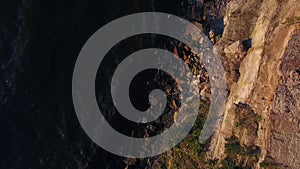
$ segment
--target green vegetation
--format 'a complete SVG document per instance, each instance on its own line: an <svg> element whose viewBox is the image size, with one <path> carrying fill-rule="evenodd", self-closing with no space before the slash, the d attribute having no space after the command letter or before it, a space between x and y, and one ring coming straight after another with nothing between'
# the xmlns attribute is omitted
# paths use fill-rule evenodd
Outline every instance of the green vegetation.
<svg viewBox="0 0 300 169"><path fill-rule="evenodd" d="M240 119L237 123L236 121L236 127L243 127L245 122L245 120L244 119Z"/></svg>
<svg viewBox="0 0 300 169"><path fill-rule="evenodd" d="M225 150L227 157L221 161L221 165L223 166L218 169L235 169L250 168L254 167L254 165L257 160L257 158L260 153L260 148L256 146L252 145L253 146L245 146L240 144L240 142L236 136L232 135L232 136L226 139Z"/></svg>
<svg viewBox="0 0 300 169"><path fill-rule="evenodd" d="M254 122L259 123L261 120L261 116L257 114L255 114L254 118Z"/></svg>
<svg viewBox="0 0 300 169"><path fill-rule="evenodd" d="M220 33L219 35L216 36L216 43L217 41L218 43L221 38L222 37Z"/></svg>
<svg viewBox="0 0 300 169"><path fill-rule="evenodd" d="M232 137L226 139L227 143L225 145L225 150L226 154L230 157L235 157L240 154L240 155L243 154L244 151L243 150L237 137L233 136L230 136Z"/></svg>
<svg viewBox="0 0 300 169"><path fill-rule="evenodd" d="M226 154L230 157L237 157L238 155L244 157L253 157L260 154L260 148L256 146L242 146L239 141L237 137L233 136L230 136L232 137L226 139L227 143L225 145L225 150Z"/></svg>
<svg viewBox="0 0 300 169"><path fill-rule="evenodd" d="M211 159L207 160L206 164L206 168L213 169L215 169L216 164L217 166L218 160L219 159Z"/></svg>
<svg viewBox="0 0 300 169"><path fill-rule="evenodd" d="M208 113L209 107L209 103L207 102L201 101L201 105L199 111L196 121L191 131L184 140L183 140L176 146L167 152L163 154L159 155L159 164L158 168L164 169L165 168L179 169L202 168L207 168L204 166L208 165L206 159L204 159L204 155L201 153L204 153L206 148L208 146L204 144L200 144L198 141L200 133L206 118L206 114Z"/></svg>
<svg viewBox="0 0 300 169"><path fill-rule="evenodd" d="M227 157L221 161L222 167L218 168L221 169L243 169L243 167L238 165L237 164L237 160L233 158Z"/></svg>
<svg viewBox="0 0 300 169"><path fill-rule="evenodd" d="M295 17L291 17L285 18L287 19L283 22L281 23L286 25L289 26L295 24L299 24L300 22L300 16L293 16Z"/></svg>
<svg viewBox="0 0 300 169"><path fill-rule="evenodd" d="M258 157L260 153L260 148L254 145L242 145L237 137L234 135L226 139L225 150L227 157L222 160L216 159L205 159L205 153L208 148L208 144L199 144L198 139L200 133L206 118L207 113L209 110L209 102L201 102L201 104L196 122L194 126L188 136L176 146L167 152L163 154L159 155L159 165L157 168L165 169L169 168L180 169L201 168L210 169L234 169L253 168L258 161ZM237 125L241 127L245 127L249 125L252 127L256 128L257 124L260 120L260 116L255 114L250 108L246 108L242 105L237 107L235 111L240 112L239 117L240 115Z"/></svg>

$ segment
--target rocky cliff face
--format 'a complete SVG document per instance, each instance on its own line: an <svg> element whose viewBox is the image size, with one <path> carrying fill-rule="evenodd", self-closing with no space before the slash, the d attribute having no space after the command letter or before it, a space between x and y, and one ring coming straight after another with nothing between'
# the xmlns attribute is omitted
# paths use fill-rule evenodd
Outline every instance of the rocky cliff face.
<svg viewBox="0 0 300 169"><path fill-rule="evenodd" d="M299 47L300 43L299 39L300 35L299 25L295 24L282 24L286 19L300 15L300 4L298 0L249 0L243 1L237 0L233 0L226 6L226 14L224 18L225 28L222 37L216 47L223 57L223 61L226 72L227 81L230 91L225 110L223 122L218 130L215 134L212 140L209 155L211 158L222 159L226 157L225 149L226 139L233 135L237 136L241 144L258 146L260 149L260 154L256 163L256 168L259 168L259 164L266 166L273 166L299 169L300 163L298 160L300 157L300 120L299 116L300 110L300 52ZM253 125L249 125L244 129L240 127L243 118L245 110L251 110L253 119Z"/></svg>
<svg viewBox="0 0 300 169"><path fill-rule="evenodd" d="M272 107L273 110L270 113L270 123L269 138L267 141L267 153L273 160L281 163L286 164L292 168L299 168L300 164L299 160L300 154L300 120L299 116L300 110L300 74L299 70L300 66L300 61L299 57L300 49L300 31L297 31L292 37L289 41L288 45L282 59L279 69L281 73L281 77L278 84L275 96Z"/></svg>

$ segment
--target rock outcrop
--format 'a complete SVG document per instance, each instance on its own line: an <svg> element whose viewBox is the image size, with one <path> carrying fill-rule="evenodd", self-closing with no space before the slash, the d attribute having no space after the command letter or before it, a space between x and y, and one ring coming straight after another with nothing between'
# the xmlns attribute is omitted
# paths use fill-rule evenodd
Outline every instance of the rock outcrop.
<svg viewBox="0 0 300 169"><path fill-rule="evenodd" d="M236 0L232 0L227 6L226 14L224 19L225 27L223 35L217 46L218 51L222 53L225 68L227 72L227 82L230 89L230 93L226 105L223 122L212 139L209 156L215 159L222 159L226 157L224 146L227 138L233 134L236 127L236 111L231 111L237 104L242 103L248 105L251 110L261 118L258 123L258 129L255 138L241 139L241 144L253 144L260 147L261 153L259 160L255 166L259 169L259 163L262 163L266 157L273 159L278 163L278 166L297 169L300 165L299 161L300 155L299 143L300 137L300 120L299 116L300 108L299 94L300 84L300 76L298 72L300 63L299 38L299 27L296 25L288 25L282 24L285 19L299 15L300 3L296 0L285 1L271 0L248 0L244 1Z"/></svg>

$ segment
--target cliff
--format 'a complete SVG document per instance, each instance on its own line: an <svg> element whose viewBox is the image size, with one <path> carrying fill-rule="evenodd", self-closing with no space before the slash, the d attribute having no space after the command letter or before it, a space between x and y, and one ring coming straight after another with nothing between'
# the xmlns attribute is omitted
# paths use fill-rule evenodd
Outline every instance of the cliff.
<svg viewBox="0 0 300 169"><path fill-rule="evenodd" d="M251 145L260 147L260 154L256 162L256 168L259 168L259 163L267 165L271 163L279 167L289 168L293 168L297 169L300 165L299 159L300 129L300 120L299 116L300 110L300 75L299 71L300 61L299 38L300 34L299 25L285 22L289 19L300 15L300 3L296 0L283 1L275 0L247 0L245 1L233 0L226 6L226 13L224 18L225 28L222 37L216 46L222 57L226 73L227 81L230 91L226 104L223 122L212 138L210 150L208 156L214 159L224 159L226 156L225 149L226 139L233 135L237 136L241 144L247 146ZM252 125L240 127L241 121L247 114L240 113L247 110L251 110L253 121Z"/></svg>

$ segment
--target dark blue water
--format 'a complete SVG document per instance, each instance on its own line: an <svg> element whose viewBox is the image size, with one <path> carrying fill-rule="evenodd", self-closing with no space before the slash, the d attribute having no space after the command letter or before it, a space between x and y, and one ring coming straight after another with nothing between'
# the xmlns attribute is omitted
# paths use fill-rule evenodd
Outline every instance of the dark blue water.
<svg viewBox="0 0 300 169"><path fill-rule="evenodd" d="M109 153L97 146L89 139L80 126L76 117L73 107L71 91L71 82L74 65L79 52L86 41L95 31L107 23L122 16L138 12L155 11L169 13L195 21L195 16L192 16L191 7L198 3L193 1L181 0L164 1L160 0L145 1L137 0L111 0L107 1L99 0L84 1L80 0L11 0L0 2L0 112L0 169L36 169L43 168L47 169L78 168L100 169L107 168L117 169L125 167L124 159ZM141 159L133 168L144 168L146 164Z"/></svg>

